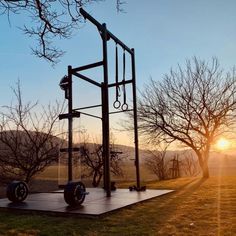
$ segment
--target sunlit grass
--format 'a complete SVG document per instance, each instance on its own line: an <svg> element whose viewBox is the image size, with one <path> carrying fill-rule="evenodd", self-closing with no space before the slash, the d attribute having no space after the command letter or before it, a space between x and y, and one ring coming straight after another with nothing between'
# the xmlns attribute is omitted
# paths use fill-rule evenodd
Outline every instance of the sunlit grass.
<svg viewBox="0 0 236 236"><path fill-rule="evenodd" d="M99 219L87 219L72 217L57 217L42 215L20 215L1 210L0 215L0 235L98 235L213 235L236 235L236 176L230 177L212 177L206 180L199 178L184 178L159 182L152 182L148 183L148 187L161 189L168 188L176 189L176 192L138 204L118 211Z"/></svg>

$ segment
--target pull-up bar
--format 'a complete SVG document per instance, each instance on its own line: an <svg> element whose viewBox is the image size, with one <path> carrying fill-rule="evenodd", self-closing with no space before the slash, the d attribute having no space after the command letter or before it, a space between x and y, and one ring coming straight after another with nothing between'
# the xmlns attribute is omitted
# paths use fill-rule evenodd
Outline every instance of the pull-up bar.
<svg viewBox="0 0 236 236"><path fill-rule="evenodd" d="M99 62L94 63L83 66L82 66L75 68L72 69L72 73L80 71L89 69L94 68L100 66L104 65L103 64L103 61L99 61Z"/></svg>
<svg viewBox="0 0 236 236"><path fill-rule="evenodd" d="M93 23L97 27L99 31L103 31L104 29L104 25L99 23L99 22L90 15L82 8L80 8L80 12L82 16L86 19L87 19ZM111 38L124 49L131 54L133 54L133 51L128 47L121 41L108 30L106 28L107 39L109 40Z"/></svg>

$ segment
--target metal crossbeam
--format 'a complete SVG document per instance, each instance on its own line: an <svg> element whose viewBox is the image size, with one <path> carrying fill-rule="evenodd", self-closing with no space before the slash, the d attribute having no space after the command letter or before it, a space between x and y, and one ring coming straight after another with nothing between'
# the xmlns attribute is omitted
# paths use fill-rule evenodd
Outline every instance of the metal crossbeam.
<svg viewBox="0 0 236 236"><path fill-rule="evenodd" d="M121 110L108 113L110 114L114 114L126 112L133 111L133 109L130 109L126 110L122 111L124 110Z"/></svg>
<svg viewBox="0 0 236 236"><path fill-rule="evenodd" d="M100 104L98 105L93 105L85 107L82 107L74 109L76 111L87 109L95 108L103 106Z"/></svg>
<svg viewBox="0 0 236 236"><path fill-rule="evenodd" d="M72 74L88 82L97 86L101 88L101 84L83 75L77 72L72 72Z"/></svg>
<svg viewBox="0 0 236 236"><path fill-rule="evenodd" d="M72 73L80 71L87 70L93 68L98 67L103 65L103 61L99 61L99 62L94 63L82 66L75 68L72 69Z"/></svg>
<svg viewBox="0 0 236 236"><path fill-rule="evenodd" d="M71 112L73 113L69 113L61 114L59 116L59 120L71 118L79 118L80 116L80 112Z"/></svg>
<svg viewBox="0 0 236 236"><path fill-rule="evenodd" d="M99 119L103 119L101 117L87 113L83 112L80 112L81 114L95 118Z"/></svg>
<svg viewBox="0 0 236 236"><path fill-rule="evenodd" d="M113 83L108 85L109 89L111 87L116 87L122 85L133 83L133 80L124 80L126 81L121 81L117 83Z"/></svg>
<svg viewBox="0 0 236 236"><path fill-rule="evenodd" d="M80 12L84 17L84 18L89 20L90 21L97 27L99 31L104 31L104 26L101 24L95 19L84 10L82 9L84 8L80 8ZM109 38L111 38L124 49L131 54L133 54L133 51L120 40L109 31L106 28L106 33L108 37L107 37L109 41Z"/></svg>

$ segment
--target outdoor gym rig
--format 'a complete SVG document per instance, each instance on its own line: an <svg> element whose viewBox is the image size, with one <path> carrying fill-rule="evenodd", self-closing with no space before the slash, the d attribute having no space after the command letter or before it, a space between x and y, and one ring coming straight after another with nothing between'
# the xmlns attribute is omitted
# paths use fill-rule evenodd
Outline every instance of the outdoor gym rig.
<svg viewBox="0 0 236 236"><path fill-rule="evenodd" d="M78 118L82 115L87 115L92 117L101 119L102 123L102 141L104 170L104 188L107 198L111 196L110 160L110 148L109 125L109 115L128 111L133 112L134 135L135 153L136 181L136 186L130 187L130 191L134 190L139 191L145 190L145 187L140 186L139 156L138 137L137 113L136 94L135 56L135 52L133 48L131 49L109 31L107 29L105 24L101 24L84 10L80 7L80 12L82 16L96 26L101 37L102 41L102 46L103 58L101 61L86 65L74 68L72 66L68 66L68 74L61 79L60 86L65 93L65 98L68 102L68 113L62 114L59 115L59 119L68 119L68 148L64 148L59 151L68 153L68 183L64 187L64 198L67 203L72 206L82 204L87 193L84 184L81 182L73 182L73 152L79 152L80 148L73 148L73 119ZM101 104L85 107L77 108L73 108L72 89L72 81L74 76L99 88L101 92ZM7 194L9 201L18 202L24 201L28 194L28 188L25 182L19 181L15 181L7 187ZM108 56L107 41L112 40L115 44L115 83L109 83L108 76ZM82 74L81 71L88 70L97 67L103 67L103 82L100 83ZM118 48L123 49L123 71L122 80L119 82L118 70L119 72ZM126 87L128 84L132 84L132 92L133 108L129 109L126 99ZM115 99L113 106L117 111L109 112L109 88L115 88ZM102 117L100 117L80 111L84 109L96 108L97 107L101 107L102 113ZM129 54L131 59L131 79L126 79L126 54ZM123 104L119 99L121 95L120 85L123 89Z"/></svg>

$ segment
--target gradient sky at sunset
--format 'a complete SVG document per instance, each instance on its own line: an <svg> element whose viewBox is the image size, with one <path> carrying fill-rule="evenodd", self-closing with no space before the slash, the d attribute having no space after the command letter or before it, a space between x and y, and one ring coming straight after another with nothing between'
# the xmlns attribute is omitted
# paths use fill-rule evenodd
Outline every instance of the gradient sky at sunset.
<svg viewBox="0 0 236 236"><path fill-rule="evenodd" d="M96 4L92 4L85 9L99 21L106 23L109 30L117 36L131 48L136 48L136 69L138 90L142 90L143 85L148 82L150 77L157 80L172 67L176 67L178 63L183 64L186 58L196 56L202 59L210 60L214 55L218 58L223 68L227 70L235 65L236 51L236 0L230 0L127 0L123 7L126 13L117 13L115 7L115 1L109 0ZM0 37L0 106L10 103L13 96L10 88L19 78L22 85L24 100L29 101L39 100L42 105L57 99L62 100L63 94L58 85L60 78L67 72L67 65L77 66L98 61L101 57L101 41L95 27L88 22L82 26L72 39L56 42L67 53L54 68L46 62L31 55L30 46L34 47L34 41L23 34L17 27L27 23L27 19L21 15L16 16L11 15L11 26L6 16L0 16L0 26L1 30ZM100 96L98 92L91 88L83 87L78 93L79 105L97 104ZM83 118L81 122L90 124L90 128L96 130L98 124L91 125L94 120L87 120ZM114 57L114 51L109 51L109 58ZM112 118L113 124L117 123L117 118ZM128 139L119 137L119 142ZM93 73L97 76L98 72Z"/></svg>

